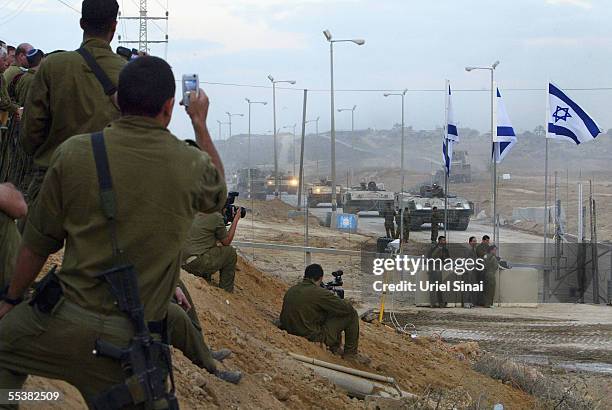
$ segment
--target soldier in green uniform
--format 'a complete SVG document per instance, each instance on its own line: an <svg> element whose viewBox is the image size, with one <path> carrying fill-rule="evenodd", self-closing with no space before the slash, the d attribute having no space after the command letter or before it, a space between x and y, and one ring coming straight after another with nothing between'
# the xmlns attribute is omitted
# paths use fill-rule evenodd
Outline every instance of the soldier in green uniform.
<svg viewBox="0 0 612 410"><path fill-rule="evenodd" d="M25 216L27 212L27 206L21 193L10 183L0 184L0 295L10 281L10 275L12 274L17 253L21 238L16 226L15 220Z"/></svg>
<svg viewBox="0 0 612 410"><path fill-rule="evenodd" d="M396 214L395 210L391 206L388 202L382 212L382 216L384 217L384 224L387 238L395 238L395 231L394 218Z"/></svg>
<svg viewBox="0 0 612 410"><path fill-rule="evenodd" d="M7 50L4 46L0 46L0 113L5 113L9 115L16 115L19 120L21 115L21 111L19 106L12 101L8 93L8 83L3 74L6 72L6 66ZM7 124L4 124L5 120L1 118L0 122L0 126L4 126Z"/></svg>
<svg viewBox="0 0 612 410"><path fill-rule="evenodd" d="M28 65L27 56L28 52L33 49L33 46L27 43L23 43L16 48L13 62L6 70L3 74L6 84L10 84L15 76L23 72L29 67Z"/></svg>
<svg viewBox="0 0 612 410"><path fill-rule="evenodd" d="M498 259L496 253L497 248L495 244L488 247L488 253L484 256L485 264L484 289L483 302L483 307L493 307L496 285L497 274L499 267Z"/></svg>
<svg viewBox="0 0 612 410"><path fill-rule="evenodd" d="M439 228L440 216L438 210L438 209L435 205L432 209L431 220L431 234L430 239L432 243L436 243L438 239Z"/></svg>
<svg viewBox="0 0 612 410"><path fill-rule="evenodd" d="M446 237L440 236L437 243L431 252L431 259L435 260L435 263L432 263L429 272L429 284L438 284L442 282L443 272L442 268L446 259L450 257L448 249L446 245ZM430 291L430 306L437 308L446 306L443 292L439 290Z"/></svg>
<svg viewBox="0 0 612 410"><path fill-rule="evenodd" d="M9 85L9 94L13 94L14 100L18 105L23 107L25 104L27 95L35 75L44 58L44 54L42 50L36 49L32 49L27 55L29 67L27 71L16 75Z"/></svg>
<svg viewBox="0 0 612 410"><path fill-rule="evenodd" d="M465 253L465 257L466 261L473 261L470 265L475 266L475 262L478 257L476 252L477 242L476 237L471 236L468 241L468 245ZM470 308L476 304L477 298L477 294L474 292L467 291L461 293L461 306L463 307ZM477 271L476 269L470 269L465 272L462 279L465 283L469 284L473 284L477 283L476 277Z"/></svg>
<svg viewBox="0 0 612 410"><path fill-rule="evenodd" d="M400 238L401 228L401 215L402 213L400 209L397 209L395 212L395 234L394 239L398 239Z"/></svg>
<svg viewBox="0 0 612 410"><path fill-rule="evenodd" d="M358 353L359 329L359 318L354 308L346 301L320 286L322 282L324 273L322 267L317 264L307 266L302 282L290 288L284 296L282 310L280 316L281 328L291 334L303 337L313 342L322 342L335 353L341 353L342 332L344 332L344 348L342 354L345 359L368 363L370 359Z"/></svg>
<svg viewBox="0 0 612 410"><path fill-rule="evenodd" d="M118 84L118 101L122 116L103 131L116 206L114 236L101 206L98 176L90 134L72 137L55 150L36 205L29 213L13 277L7 294L0 305L0 389L20 389L29 374L68 381L80 390L89 405L101 393L124 382L125 374L119 361L92 354L95 341L101 339L125 348L134 334L134 324L117 306L116 299L99 273L116 265L115 251L110 239L115 236L124 257L134 266L145 322L161 324L168 317L170 302L178 283L180 263L178 255L196 212L215 212L223 207L227 195L222 164L206 127L208 100L203 90L191 95L188 110L198 143L204 153L187 146L166 129L172 117L176 84L170 66L158 57L143 57L131 63L122 71ZM62 296L42 290L35 304L21 303L21 299L50 254L63 247L66 242L62 269L57 274Z"/></svg>
<svg viewBox="0 0 612 410"><path fill-rule="evenodd" d="M116 94L109 90L107 96L104 88L82 56L75 51L51 54L39 69L32 82L26 101L20 135L20 142L25 152L33 156L35 170L26 197L29 205L33 204L55 149L68 138L74 135L99 131L120 116L116 101ZM112 51L110 44L116 30L118 6L115 0L84 0L82 7L82 16L80 23L84 33L81 47L89 53L100 67L113 86L117 85L118 76L126 61Z"/></svg>
<svg viewBox="0 0 612 410"><path fill-rule="evenodd" d="M403 239L406 244L409 240L410 231L411 223L411 214L410 210L407 206L404 210L402 215L403 219Z"/></svg>
<svg viewBox="0 0 612 410"><path fill-rule="evenodd" d="M202 277L210 282L213 273L220 271L219 287L228 292L233 292L237 259L236 250L231 246L240 218L240 212L236 212L234 219L228 233L225 225L223 215L219 212L210 214L199 213L194 220L190 230L188 238L183 248L183 269L196 276Z"/></svg>
<svg viewBox="0 0 612 410"><path fill-rule="evenodd" d="M477 258L484 259L485 255L488 253L488 249L490 245L490 238L487 234L482 237L481 243L476 246L475 251ZM481 269L475 270L475 279L478 283L485 281L485 271ZM484 306L484 292L480 292L476 298L476 305L480 306Z"/></svg>

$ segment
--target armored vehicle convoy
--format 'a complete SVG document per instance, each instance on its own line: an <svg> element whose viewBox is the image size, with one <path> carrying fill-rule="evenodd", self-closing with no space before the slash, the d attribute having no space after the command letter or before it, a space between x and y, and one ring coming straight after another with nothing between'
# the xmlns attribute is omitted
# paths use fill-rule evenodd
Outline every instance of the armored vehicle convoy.
<svg viewBox="0 0 612 410"><path fill-rule="evenodd" d="M286 193L292 195L296 195L299 188L299 182L298 177L290 174L279 173L279 189L281 193ZM268 176L265 183L266 189L267 194L274 194L276 187L275 176L273 172L272 174Z"/></svg>
<svg viewBox="0 0 612 410"><path fill-rule="evenodd" d="M440 222L444 221L445 202L444 191L440 186L434 184L421 186L418 193L398 193L396 196L396 207L400 209L408 207L411 213L411 230L419 230L424 223L431 223L432 208L437 206ZM465 198L450 194L448 196L448 230L466 230L469 224L470 218L473 214L473 204Z"/></svg>
<svg viewBox="0 0 612 410"><path fill-rule="evenodd" d="M249 198L266 200L266 173L258 168L244 168L236 171L235 190L239 193L241 198ZM251 178L251 187L249 187L249 178Z"/></svg>
<svg viewBox="0 0 612 410"><path fill-rule="evenodd" d="M386 206L386 204L394 205L394 193L390 191L385 191L384 184L378 184L373 181L368 182L370 183L362 182L359 186L348 189L342 196L343 209L345 213L356 214L361 211L377 211L381 216L383 210Z"/></svg>
<svg viewBox="0 0 612 410"><path fill-rule="evenodd" d="M332 184L330 180L326 179L321 179L320 181L311 185L308 189L308 207L316 207L322 203L332 203ZM338 206L342 206L342 186L336 184L336 199Z"/></svg>

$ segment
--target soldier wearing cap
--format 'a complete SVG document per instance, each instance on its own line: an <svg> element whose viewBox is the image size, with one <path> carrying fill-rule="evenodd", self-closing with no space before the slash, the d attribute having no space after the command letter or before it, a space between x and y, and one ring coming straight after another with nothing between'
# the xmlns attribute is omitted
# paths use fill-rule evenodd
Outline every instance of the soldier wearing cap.
<svg viewBox="0 0 612 410"><path fill-rule="evenodd" d="M12 63L6 70L3 74L6 84L10 84L15 76L22 72L29 67L27 59L27 55L33 48L32 44L24 43L18 46L15 50L14 58Z"/></svg>
<svg viewBox="0 0 612 410"><path fill-rule="evenodd" d="M31 84L26 100L20 136L21 145L28 154L33 155L35 169L26 197L29 205L33 205L52 157L57 147L69 137L79 134L98 131L120 116L114 95L105 95L104 88L82 56L75 51L52 54L39 69ZM117 23L118 5L115 0L84 0L82 4L82 16L79 23L83 31L83 41L80 47L84 49L90 54L113 85L117 85L119 73L127 62L111 50L110 43L114 36Z"/></svg>

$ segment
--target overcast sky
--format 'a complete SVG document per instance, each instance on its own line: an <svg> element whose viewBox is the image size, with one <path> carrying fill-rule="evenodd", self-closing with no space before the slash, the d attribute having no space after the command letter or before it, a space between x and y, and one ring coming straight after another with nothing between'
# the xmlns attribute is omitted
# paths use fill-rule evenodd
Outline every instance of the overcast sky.
<svg viewBox="0 0 612 410"><path fill-rule="evenodd" d="M272 130L272 93L266 76L296 80L298 90L281 90L277 93L278 127L301 122L302 88L316 90L309 95L308 118L321 117L320 130L329 130L329 47L321 32L328 28L336 38L364 38L367 44L360 47L351 43L336 44L335 52L336 108L357 106L355 121L357 128L389 128L400 119L400 98L383 98L382 92L350 92L346 89L441 90L447 78L456 91L453 102L459 124L485 131L489 128L489 95L484 91L459 91L463 89L485 90L490 86L487 71L465 73L465 65L489 65L496 60L502 61L495 73L511 119L517 131L532 129L544 121L545 85L549 78L562 88L612 88L612 37L610 26L612 11L608 0L290 0L169 0L169 37L168 58L178 80L183 73L198 73L202 81L251 85L263 87L236 87L202 84L212 100L208 125L216 139L218 132L217 120L227 121L226 111L247 114L245 97L269 102L268 107L254 106L252 132L264 133ZM46 51L77 48L80 41L79 14L58 0L0 0L0 38L12 44L27 41ZM443 93L436 91L410 91L406 99L406 126L430 130L444 123ZM609 115L612 98L611 90L568 91L604 129L612 128L612 120ZM177 110L171 127L182 138L192 137L184 111ZM136 15L136 0L118 0L124 15ZM136 37L137 23L120 23L119 30L125 37ZM149 0L150 15L163 14L166 0ZM337 129L350 128L350 113L341 113L336 118ZM233 133L247 133L246 117L233 120ZM159 39L163 34L159 28L150 24L149 39ZM152 46L151 53L164 56L164 46ZM62 0L79 11L81 1ZM542 91L518 91L517 88L536 88ZM223 136L228 136L224 125Z"/></svg>

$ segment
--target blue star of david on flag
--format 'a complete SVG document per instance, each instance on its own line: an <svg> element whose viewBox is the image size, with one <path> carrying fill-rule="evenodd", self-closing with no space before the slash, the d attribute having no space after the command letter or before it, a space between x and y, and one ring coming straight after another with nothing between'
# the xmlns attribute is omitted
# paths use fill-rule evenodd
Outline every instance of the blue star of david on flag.
<svg viewBox="0 0 612 410"><path fill-rule="evenodd" d="M601 129L589 115L573 100L563 91L550 82L548 89L549 100L548 121L547 127L548 138L563 139L568 139L572 141L577 145L594 139L601 133Z"/></svg>
<svg viewBox="0 0 612 410"><path fill-rule="evenodd" d="M569 107L563 108L559 106L557 106L556 110L553 114L554 119L556 124L559 120L567 121L569 117L570 118L572 117L570 113L569 112Z"/></svg>

